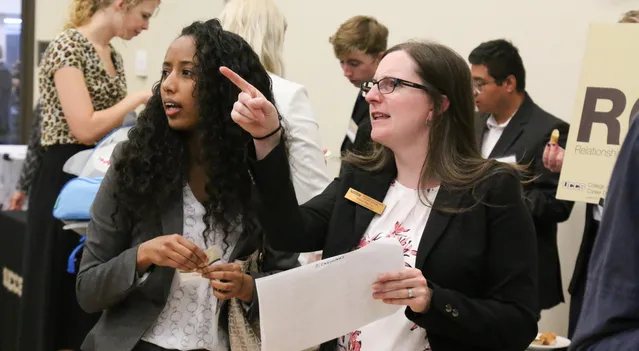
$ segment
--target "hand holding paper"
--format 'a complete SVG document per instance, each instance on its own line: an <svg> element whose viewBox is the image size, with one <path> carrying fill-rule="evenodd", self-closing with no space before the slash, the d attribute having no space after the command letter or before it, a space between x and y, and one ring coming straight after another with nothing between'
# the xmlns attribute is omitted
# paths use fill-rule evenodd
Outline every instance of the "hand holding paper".
<svg viewBox="0 0 639 351"><path fill-rule="evenodd" d="M397 312L401 307L388 304L373 298L373 285L377 280L379 274L404 270L403 250L396 239L380 239L358 250L256 280L259 299L262 351L300 351L346 334L356 329Z"/></svg>
<svg viewBox="0 0 639 351"><path fill-rule="evenodd" d="M419 269L411 268L405 268L399 271L379 274L376 282L373 286L374 292L373 297L388 304L409 306L415 313L423 313L427 311L430 306L432 292L427 285L427 282L422 273Z"/></svg>
<svg viewBox="0 0 639 351"><path fill-rule="evenodd" d="M208 259L206 255L201 249L181 235L177 234L171 234L157 237L141 244L138 249L137 262L138 272L144 272L152 265L172 267L181 270L188 271L192 271L204 266Z"/></svg>

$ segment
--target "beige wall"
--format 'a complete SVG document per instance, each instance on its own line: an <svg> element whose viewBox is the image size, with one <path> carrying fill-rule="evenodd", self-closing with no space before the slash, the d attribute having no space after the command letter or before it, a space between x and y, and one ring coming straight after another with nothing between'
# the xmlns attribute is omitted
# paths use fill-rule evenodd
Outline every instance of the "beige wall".
<svg viewBox="0 0 639 351"><path fill-rule="evenodd" d="M417 0L315 0L276 0L287 17L288 27L285 52L286 77L306 86L319 122L324 146L338 154L357 91L343 78L338 64L332 53L328 38L342 21L353 15L362 14L375 16L390 28L390 45L412 38L434 39L449 45L465 57L481 41L502 37L510 38L520 49L528 74L527 90L538 104L560 118L569 120L578 81L587 27L590 22L613 22L626 10L639 7L639 0L541 0L530 2L503 0L469 0L449 1ZM130 92L149 86L159 78L160 64L168 43L177 36L181 27L193 20L217 15L223 4L223 0L163 0L159 14L154 18L149 31L128 43L116 42L126 61ZM570 220L560 226L559 242L563 280L566 287L571 275L583 228L584 205L577 205ZM38 0L36 39L51 39L60 29L68 0ZM566 334L568 305L564 304L544 314L540 326L541 330ZM134 56L137 49L149 50L149 78L141 79L134 76ZM330 163L332 175L337 173L337 160Z"/></svg>

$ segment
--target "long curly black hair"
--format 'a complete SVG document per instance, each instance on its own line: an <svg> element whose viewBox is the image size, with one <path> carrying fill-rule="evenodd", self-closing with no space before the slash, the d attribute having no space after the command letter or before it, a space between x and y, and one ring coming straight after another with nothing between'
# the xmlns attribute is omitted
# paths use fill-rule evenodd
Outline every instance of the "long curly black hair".
<svg viewBox="0 0 639 351"><path fill-rule="evenodd" d="M233 70L264 94L267 99L274 103L270 78L252 49L240 36L223 30L218 20L214 19L203 22L197 21L183 29L181 36L191 36L196 43L194 95L199 114L199 123L193 132L178 131L170 128L160 95L160 82L153 87L153 95L139 117L136 125L129 133L129 140L123 145L122 156L114 165L118 190L115 195L120 209L131 222L153 221L157 222L163 209L181 197L192 160L187 143L190 138L196 137L201 147L197 160L204 168L208 181L205 187L208 199L204 205L206 212L203 219L206 225L205 236L212 229L222 230L224 234L224 243L228 248L227 237L235 228L239 218L253 217L253 213L250 204L252 182L248 171L247 152L252 145L252 137L232 120L230 114L240 90L219 72L220 66L225 66ZM243 221L245 231L247 221Z"/></svg>

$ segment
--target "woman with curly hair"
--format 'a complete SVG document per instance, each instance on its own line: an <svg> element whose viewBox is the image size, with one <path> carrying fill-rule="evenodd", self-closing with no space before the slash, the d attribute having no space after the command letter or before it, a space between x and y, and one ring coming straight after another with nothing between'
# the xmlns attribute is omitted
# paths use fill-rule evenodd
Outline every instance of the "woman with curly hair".
<svg viewBox="0 0 639 351"><path fill-rule="evenodd" d="M168 49L163 64L161 81L129 135L129 140L117 146L109 169L93 204L86 242L77 280L77 294L81 306L88 312L104 311L103 316L83 344L82 350L225 350L230 347L227 327L229 299L238 299L242 302L244 316L252 323L257 319L258 307L254 284L255 277L297 266L297 255L275 253L265 244L251 203L252 181L248 170L246 148L252 141L252 136L231 120L233 105L240 91L219 73L222 64L240 72L272 102L271 82L258 57L241 37L223 30L216 19L205 22L196 22L185 28ZM258 273L245 274L235 260L244 260L259 252ZM220 261L212 264L207 254L214 251L219 253Z"/></svg>
<svg viewBox="0 0 639 351"><path fill-rule="evenodd" d="M75 294L75 275L67 272L67 260L81 238L75 232L63 229L63 223L53 217L53 209L61 189L73 176L63 171L63 166L70 157L81 151L91 148L114 129L121 126L127 113L146 103L151 94L150 89L128 94L123 59L110 42L114 37L130 40L149 28L150 19L161 0L72 0L70 6L69 18L64 30L48 46L41 60L39 69L40 143L43 149L29 188L27 223L23 269L24 281L18 330L18 349L33 351L78 350L85 336L99 318L99 314L88 315L79 307ZM16 206L21 202L18 196Z"/></svg>

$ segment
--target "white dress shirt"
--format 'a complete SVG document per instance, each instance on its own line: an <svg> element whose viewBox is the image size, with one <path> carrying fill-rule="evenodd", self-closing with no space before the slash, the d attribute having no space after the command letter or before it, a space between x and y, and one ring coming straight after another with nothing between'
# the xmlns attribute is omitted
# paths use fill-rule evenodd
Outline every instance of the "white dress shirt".
<svg viewBox="0 0 639 351"><path fill-rule="evenodd" d="M484 158L489 158L489 157L504 131L506 127L512 119L512 115L508 120L501 124L498 124L492 115L486 120L487 129L483 137L481 152Z"/></svg>
<svg viewBox="0 0 639 351"><path fill-rule="evenodd" d="M603 207L599 205L596 205L593 209L593 217L596 221L601 222L603 210Z"/></svg>

